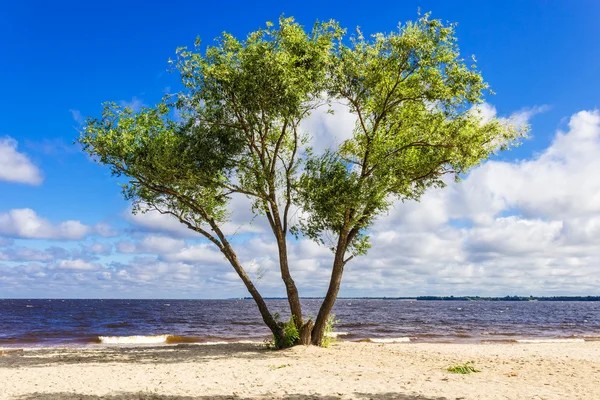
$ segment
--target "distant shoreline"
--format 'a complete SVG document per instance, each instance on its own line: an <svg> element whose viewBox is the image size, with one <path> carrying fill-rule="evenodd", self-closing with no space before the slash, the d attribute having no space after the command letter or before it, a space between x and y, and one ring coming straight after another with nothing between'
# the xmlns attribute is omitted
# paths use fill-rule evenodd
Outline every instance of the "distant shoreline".
<svg viewBox="0 0 600 400"><path fill-rule="evenodd" d="M600 295L596 296L512 296L496 297L474 296L434 296L400 297L338 297L337 300L392 300L415 301L600 301ZM176 298L45 298L8 297L4 298L0 298L0 301L5 300L115 300L138 301L166 301L170 300L185 301L196 301L200 300L209 301L238 300L253 300L252 297L209 298L196 298L182 299ZM265 300L287 300L287 297L264 297ZM307 300L322 300L324 297L300 297L300 299Z"/></svg>
<svg viewBox="0 0 600 400"><path fill-rule="evenodd" d="M366 300L370 299L375 300L393 300L416 301L600 301L600 296L560 296L546 297L528 296L530 297L518 296L490 297L472 296L418 296L416 297L339 297L338 300ZM285 300L288 298L282 297L266 297L265 300ZM303 297L300 299L322 299L322 297ZM243 300L252 300L252 297L244 297Z"/></svg>

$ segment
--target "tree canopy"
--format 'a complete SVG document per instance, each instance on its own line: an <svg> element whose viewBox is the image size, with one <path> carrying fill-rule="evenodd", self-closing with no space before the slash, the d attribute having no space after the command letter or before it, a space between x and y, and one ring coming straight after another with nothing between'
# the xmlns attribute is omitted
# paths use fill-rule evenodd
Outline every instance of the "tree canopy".
<svg viewBox="0 0 600 400"><path fill-rule="evenodd" d="M180 75L183 89L155 106L136 111L106 102L101 118L88 118L79 139L83 149L117 175L129 178L123 189L124 197L134 203L134 212L155 211L172 216L216 245L241 278L274 336L277 348L300 343L321 345L325 327L338 292L344 266L351 258L368 252L368 227L397 200L417 200L430 187L443 187L445 174L461 175L496 151L515 143L526 131L499 119L484 120L475 110L488 87L474 65L469 66L460 58L453 26L425 17L401 26L397 32L366 37L359 31L349 39L335 21L317 22L309 33L291 18L281 18L277 26L270 23L241 41L224 32L215 45L203 47L198 39L194 49L178 48L175 66ZM277 320L249 277L222 228L231 213L228 207L232 194L243 194L252 200L252 212L267 219L277 243L280 270L290 306L290 323ZM291 231L330 246L334 253L330 286L316 321L304 321L297 288L289 269L287 243ZM299 124L316 109L340 101L358 118L350 139L322 154L314 154L306 146L314 132L303 132ZM289 212L294 208L302 209L302 217L294 226ZM324 234L337 237L335 243L324 243Z"/></svg>
<svg viewBox="0 0 600 400"><path fill-rule="evenodd" d="M453 24L446 25L426 15L417 21L405 24L396 32L365 37L360 31L349 40L349 44L338 42L329 74L328 97L347 104L358 120L352 136L337 148L308 159L300 181L298 199L308 216L301 224L300 231L321 243L327 231L338 240L330 245L335 254L329 290L316 322L316 332L321 332L338 292L344 265L355 256L365 254L369 247L368 227L397 200L418 200L428 188L445 186L444 175L452 174L458 178L497 150L504 149L513 144L525 133L525 129L496 119L485 121L473 106L481 102L488 85L473 64L470 68L460 57Z"/></svg>

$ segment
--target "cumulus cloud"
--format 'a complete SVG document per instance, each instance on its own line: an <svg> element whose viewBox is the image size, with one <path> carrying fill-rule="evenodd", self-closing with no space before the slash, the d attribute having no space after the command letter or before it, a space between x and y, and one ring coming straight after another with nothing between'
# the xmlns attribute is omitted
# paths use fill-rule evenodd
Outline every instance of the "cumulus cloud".
<svg viewBox="0 0 600 400"><path fill-rule="evenodd" d="M118 242L116 246L119 252L126 253L152 253L157 254L172 253L180 250L184 248L186 244L184 240L172 238L167 236L160 236L150 235L145 237L140 242L122 241Z"/></svg>
<svg viewBox="0 0 600 400"><path fill-rule="evenodd" d="M456 217L472 216L474 211L478 214L479 219L488 220L501 211L517 208L523 215L544 218L566 218L582 216L595 216L600 210L600 181L595 177L600 168L600 114L595 111L577 113L570 120L568 132L557 131L551 146L533 159L509 163L509 162L490 161L471 173L464 183L456 186L448 195L456 197L449 199L455 207L454 213Z"/></svg>
<svg viewBox="0 0 600 400"><path fill-rule="evenodd" d="M301 123L300 128L302 131L309 132L311 136L310 146L316 154L320 154L329 148L334 148L346 140L352 137L357 118L355 114L350 113L349 108L346 104L336 102L331 104L331 107L327 105L322 106L313 111L311 115ZM330 109L332 113L328 112Z"/></svg>
<svg viewBox="0 0 600 400"><path fill-rule="evenodd" d="M123 100L118 103L122 107L130 108L131 110L135 112L139 112L142 108L146 106L146 104L140 99L134 96L130 101Z"/></svg>
<svg viewBox="0 0 600 400"><path fill-rule="evenodd" d="M82 250L85 252L95 254L106 255L111 254L112 250L112 244L94 243L90 244L92 245L86 245L82 246Z"/></svg>
<svg viewBox="0 0 600 400"><path fill-rule="evenodd" d="M449 187L427 193L420 203L397 204L390 214L375 225L373 231L373 247L368 256L358 260L350 269L371 271L373 278L381 277L381 290L389 290L385 277L394 277L417 293L424 288L422 293L488 293L493 294L522 293L593 293L600 283L600 181L595 177L600 168L600 112L584 111L571 116L568 132L557 131L551 146L532 159L512 162L490 161L475 170L460 184L449 182ZM349 276L349 286L364 291L369 285L359 272L359 278Z"/></svg>
<svg viewBox="0 0 600 400"><path fill-rule="evenodd" d="M535 106L530 108L524 108L512 114L509 118L514 124L519 125L524 125L529 124L531 118L538 114L544 113L550 109L550 106L546 105L539 106Z"/></svg>
<svg viewBox="0 0 600 400"><path fill-rule="evenodd" d="M448 187L427 192L419 202L398 203L371 228L372 246L368 255L354 259L346 267L341 296L404 296L442 294L518 295L594 294L600 286L600 180L596 179L600 166L600 111L582 111L572 116L566 130L556 132L549 147L529 159L510 161L489 161L474 170L459 183L448 181ZM47 251L30 251L5 245L0 256L0 260L25 264L0 268L0 283L5 288L32 287L69 288L73 290L83 285L106 295L125 292L130 296L238 297L246 295L245 289L230 265L215 247L188 232L179 222L156 213L148 213L141 219L130 220L137 226L136 240L115 239L119 262L104 257L105 247L93 243L87 251L101 258L97 260L72 252L62 259L48 257ZM240 236L234 244L240 260L266 297L285 295L278 266L277 247L269 230L257 221L253 234ZM290 268L303 296L321 296L326 292L333 256L327 249L305 239L289 242ZM232 219L236 224L251 215L242 200L236 204L238 216ZM525 110L520 118L524 122L536 112ZM1 222L5 215L0 215L0 230L7 225ZM490 105L486 112L495 112Z"/></svg>
<svg viewBox="0 0 600 400"><path fill-rule="evenodd" d="M94 231L99 235L103 237L113 237L118 236L119 232L110 225L106 223L101 222L94 225Z"/></svg>
<svg viewBox="0 0 600 400"><path fill-rule="evenodd" d="M80 259L75 259L73 260L62 260L51 267L58 269L73 270L79 271L80 270L96 270L98 266Z"/></svg>
<svg viewBox="0 0 600 400"><path fill-rule="evenodd" d="M11 182L21 183L35 185L39 185L43 180L41 170L32 163L30 159L24 154L17 151L17 141L9 137L0 138L0 180Z"/></svg>
<svg viewBox="0 0 600 400"><path fill-rule="evenodd" d="M0 261L50 261L54 259L54 255L50 251L46 251L35 249L23 247L18 247L16 248L11 248L0 251Z"/></svg>
<svg viewBox="0 0 600 400"><path fill-rule="evenodd" d="M132 214L131 207L124 212L125 219L130 222L139 230L150 232L172 235L183 238L201 238L202 235L188 228L171 215L165 214L161 214L156 211L149 211L145 213ZM237 234L252 233L261 233L267 230L268 223L262 218L255 218L251 210L251 202L246 196L237 194L232 194L228 209L232 211L228 222L224 223L221 228L225 235L233 236Z"/></svg>
<svg viewBox="0 0 600 400"><path fill-rule="evenodd" d="M27 208L21 209L14 209L7 212L0 212L0 235L17 238L32 239L55 239L72 240L81 239L88 235L102 233L105 231L105 226L101 224L99 229L84 224L76 220L70 220L55 224L42 217L38 216L34 210Z"/></svg>
<svg viewBox="0 0 600 400"><path fill-rule="evenodd" d="M162 254L163 259L169 262L184 262L189 263L212 264L221 264L225 262L224 256L213 244L204 243L200 244L192 245L184 247L172 252Z"/></svg>
<svg viewBox="0 0 600 400"><path fill-rule="evenodd" d="M494 118L498 118L502 121L519 126L527 125L534 116L545 112L549 110L551 106L545 105L529 107L525 107L518 111L514 112L507 117L499 116L495 106L486 102L472 106L472 112L478 113L482 118L483 122L487 122Z"/></svg>

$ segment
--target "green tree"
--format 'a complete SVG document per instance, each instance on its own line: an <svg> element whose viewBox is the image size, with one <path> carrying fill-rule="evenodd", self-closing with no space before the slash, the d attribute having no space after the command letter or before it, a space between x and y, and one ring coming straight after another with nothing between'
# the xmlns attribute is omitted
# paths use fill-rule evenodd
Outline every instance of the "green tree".
<svg viewBox="0 0 600 400"><path fill-rule="evenodd" d="M115 175L130 178L123 188L124 196L134 203L134 212L155 211L172 216L216 245L238 274L255 301L264 321L273 333L276 346L283 347L299 342L309 344L312 322L304 323L297 288L289 270L287 244L292 196L302 138L298 123L320 103L334 39L342 34L334 22L316 23L309 34L291 18L281 18L277 27L270 23L241 41L224 32L215 46L208 46L203 53L198 39L194 50L179 48L176 66L185 89L153 108L146 108L137 113L112 103L106 104L101 118L89 118L79 140L85 151L110 168ZM266 217L277 241L281 275L285 286L290 308L292 324L277 321L238 259L235 251L222 228L228 217L227 207L232 194L247 195L253 202L253 211Z"/></svg>
<svg viewBox="0 0 600 400"><path fill-rule="evenodd" d="M418 200L428 188L445 186L444 175L451 174L457 178L495 152L516 143L527 130L496 119L485 121L473 106L481 102L488 87L474 65L468 66L460 57L453 24L446 25L425 15L415 22L404 25L395 33L377 34L366 39L359 30L350 40L349 44L339 41L331 56L328 93L329 98L346 103L358 120L351 139L317 157L309 157L301 179L298 200L308 216L300 225L299 231L320 243L329 244L334 254L330 283L312 332L312 343L318 345L322 342L324 329L338 293L345 265L356 256L365 254L369 247L368 229L378 217L387 211L395 200ZM331 243L325 243L325 237L337 238Z"/></svg>
<svg viewBox="0 0 600 400"><path fill-rule="evenodd" d="M240 41L225 32L214 45L201 50L199 40L194 51L180 47L176 64L184 89L155 106L136 112L107 102L100 118L88 118L78 141L98 162L109 166L115 175L129 178L122 191L134 205L134 212L154 211L171 215L215 244L231 264L256 302L265 324L272 330L278 348L300 343L321 345L326 325L340 286L344 265L352 258L368 251L368 228L397 198L417 200L428 187L443 186L442 175L463 173L495 151L516 141L524 132L498 120L484 121L471 107L480 102L487 87L479 73L460 60L453 28L426 16L390 35L379 34L367 39L359 33L348 42L336 22L316 23L309 34L291 18L281 18L277 27L271 24ZM277 243L281 276L285 286L291 314L290 323L276 320L248 275L223 229L232 195L245 195L253 201L253 211L267 219ZM334 234L338 241L330 244L334 254L330 287L315 322L304 321L297 288L289 270L287 239L292 229L324 244L323 236ZM351 139L317 157L302 148L308 138L299 129L300 122L316 108L331 101L344 101L359 118ZM306 216L296 227L290 227L290 209L300 207Z"/></svg>

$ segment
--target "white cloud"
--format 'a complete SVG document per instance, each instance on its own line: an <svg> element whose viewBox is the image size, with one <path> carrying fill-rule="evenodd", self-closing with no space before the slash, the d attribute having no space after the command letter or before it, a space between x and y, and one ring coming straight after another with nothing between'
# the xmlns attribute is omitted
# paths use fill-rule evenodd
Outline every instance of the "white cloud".
<svg viewBox="0 0 600 400"><path fill-rule="evenodd" d="M179 237L200 237L200 234L187 228L184 224L180 223L176 218L170 215L162 214L155 211L151 211L144 213L133 214L130 207L124 213L125 219L134 225L145 230L152 232L157 232L172 235Z"/></svg>
<svg viewBox="0 0 600 400"><path fill-rule="evenodd" d="M118 235L119 232L111 226L109 224L101 222L94 225L94 231L99 235L106 238L110 237L114 237Z"/></svg>
<svg viewBox="0 0 600 400"><path fill-rule="evenodd" d="M112 244L94 243L88 246L82 246L82 250L89 253L94 254L107 255L111 253L112 249Z"/></svg>
<svg viewBox="0 0 600 400"><path fill-rule="evenodd" d="M482 118L483 122L487 122L494 118L498 117L501 121L508 122L518 126L527 125L534 116L538 114L543 113L549 110L551 106L545 105L521 108L521 110L514 112L508 117L502 117L498 116L496 107L489 103L483 102L472 107L473 112L479 113Z"/></svg>
<svg viewBox="0 0 600 400"><path fill-rule="evenodd" d="M596 177L600 167L600 112L584 111L571 116L568 132L557 132L553 142L545 151L529 160L510 162L491 161L474 170L462 183L449 182L448 188L428 192L419 203L411 202L399 205L373 227L373 246L368 256L361 258L351 267L360 278L348 277L348 287L365 291L370 282L379 281L379 290L388 290L399 281L405 281L403 286L415 294L451 293L455 294L480 293L484 294L567 293L575 294L596 292L600 281L600 182ZM361 272L371 270L371 280L365 280Z"/></svg>
<svg viewBox="0 0 600 400"><path fill-rule="evenodd" d="M0 252L0 261L50 261L54 259L54 257L51 253L44 251L28 248L21 247L14 249L7 249Z"/></svg>
<svg viewBox="0 0 600 400"><path fill-rule="evenodd" d="M11 182L39 185L43 180L41 172L38 167L34 165L26 155L17 151L17 141L9 137L4 138L0 138L0 180Z"/></svg>
<svg viewBox="0 0 600 400"><path fill-rule="evenodd" d="M163 259L169 262L175 262L196 263L205 264L210 263L214 264L216 263L221 264L225 262L224 256L213 244L203 243L201 244L193 245L178 249L179 250L161 255Z"/></svg>
<svg viewBox="0 0 600 400"><path fill-rule="evenodd" d="M34 210L27 208L21 209L14 209L7 212L0 212L0 235L17 238L34 239L57 239L72 240L81 239L88 235L94 234L98 233L95 228L86 225L76 220L70 220L56 224L51 223L50 221L37 215Z"/></svg>
<svg viewBox="0 0 600 400"><path fill-rule="evenodd" d="M133 111L135 112L139 112L142 108L146 106L141 99L138 99L138 98L134 96L130 101L123 100L119 102L120 107L125 107L129 108Z"/></svg>
<svg viewBox="0 0 600 400"><path fill-rule="evenodd" d="M55 268L69 270L94 270L98 267L95 265L80 259L76 259L74 260L62 260L58 262L55 266Z"/></svg>
<svg viewBox="0 0 600 400"><path fill-rule="evenodd" d="M340 294L344 296L393 296L451 294L508 295L595 294L600 286L600 180L596 177L600 167L600 111L583 111L572 116L567 130L557 132L550 146L529 159L510 161L490 161L475 169L460 183L448 182L448 188L426 192L420 202L398 203L374 225L371 233L373 246L368 255L354 259L347 265ZM74 290L84 287L106 295L125 291L131 297L235 297L247 295L245 289L234 271L215 246L202 240L174 219L148 212L140 219L129 219L145 231L161 233L134 234L135 241L122 241L117 246L121 252L144 255L118 254L118 263L111 257L102 261L104 247L91 245L83 250L101 259L87 258L74 252L49 258L46 252L19 249L3 249L0 258L25 261L30 264L0 268L0 282L15 292L24 286ZM260 277L256 284L265 296L280 296L285 294L278 266L277 247L261 216L251 228L242 228L253 235L239 235L234 243L239 259L253 277ZM332 256L328 250L305 239L289 242L290 268L303 296L324 295L329 281ZM237 198L230 235L240 223L251 216L246 200ZM40 237L40 232L61 232L58 227L47 223L23 224L22 230L31 237ZM521 121L528 119L534 111L522 111ZM6 227L4 218L10 214L0 214L0 230ZM496 114L490 105L486 112Z"/></svg>
<svg viewBox="0 0 600 400"><path fill-rule="evenodd" d="M173 216L166 214L162 214L156 211L149 211L145 213L141 213L133 214L130 207L124 213L124 218L134 225L146 231L173 235L184 238L200 238L204 236L190 229ZM232 194L228 209L231 210L229 221L221 225L223 233L230 236L247 233L261 233L267 231L268 223L261 217L254 219L251 209L251 202L246 196L238 194ZM209 226L203 226L203 229L210 231Z"/></svg>
<svg viewBox="0 0 600 400"><path fill-rule="evenodd" d="M328 148L334 148L346 140L352 137L357 118L355 115L350 113L347 105L335 102L330 106L334 114L328 113L329 106L324 105L315 110L308 118L301 122L300 127L302 131L309 132L311 136L311 140L310 145L316 154L321 154Z"/></svg>
<svg viewBox="0 0 600 400"><path fill-rule="evenodd" d="M493 161L487 163L470 174L463 184L457 186L451 195L459 198L452 201L457 205L457 217L465 217L471 215L475 209L487 213L488 219L501 211L517 207L524 215L552 219L594 215L600 211L600 181L597 177L597 171L600 171L600 113L596 111L576 113L571 119L568 133L558 131L550 147L533 159L513 163Z"/></svg>
<svg viewBox="0 0 600 400"><path fill-rule="evenodd" d="M529 108L524 108L510 115L510 119L513 123L519 126L528 124L532 117L538 114L543 113L549 110L551 108L547 105L540 106L536 106Z"/></svg>
<svg viewBox="0 0 600 400"><path fill-rule="evenodd" d="M163 254L176 252L184 248L186 244L184 240L172 238L167 236L160 236L151 235L144 237L140 242L132 242L122 241L117 244L117 249L123 253L140 253Z"/></svg>

